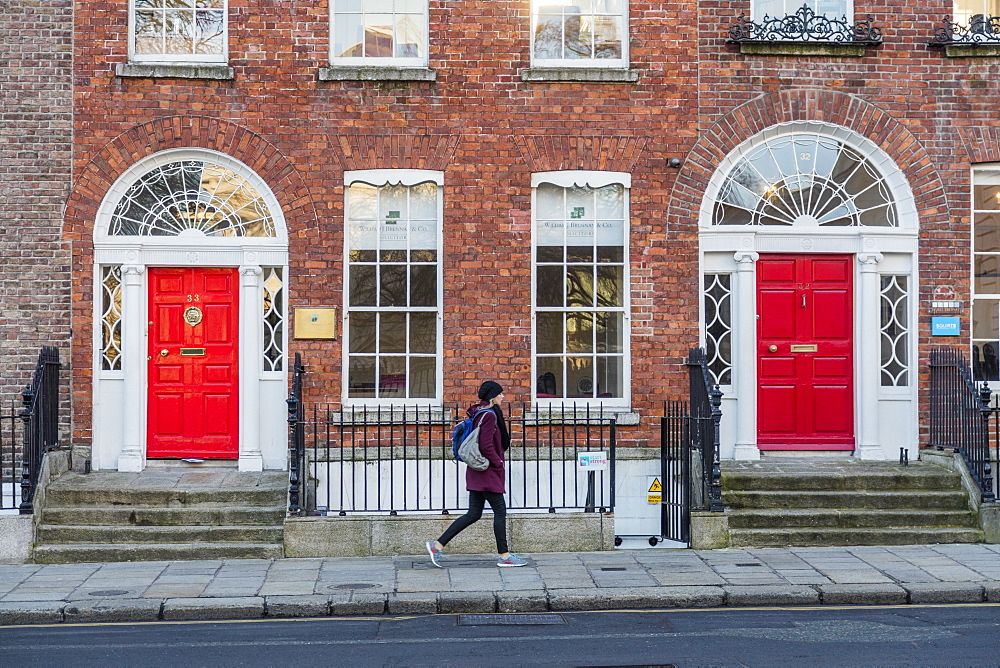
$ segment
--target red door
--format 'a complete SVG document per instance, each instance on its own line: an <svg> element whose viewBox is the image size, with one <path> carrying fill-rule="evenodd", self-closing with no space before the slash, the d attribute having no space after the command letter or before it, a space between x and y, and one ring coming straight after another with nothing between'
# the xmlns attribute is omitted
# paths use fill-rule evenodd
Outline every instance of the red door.
<svg viewBox="0 0 1000 668"><path fill-rule="evenodd" d="M852 258L848 256L799 256L772 255L761 257L757 264L758 445L761 450L854 450L852 330Z"/></svg>
<svg viewBox="0 0 1000 668"><path fill-rule="evenodd" d="M150 268L149 273L149 332L147 456L151 458L238 458L238 275L236 269L172 268Z"/></svg>

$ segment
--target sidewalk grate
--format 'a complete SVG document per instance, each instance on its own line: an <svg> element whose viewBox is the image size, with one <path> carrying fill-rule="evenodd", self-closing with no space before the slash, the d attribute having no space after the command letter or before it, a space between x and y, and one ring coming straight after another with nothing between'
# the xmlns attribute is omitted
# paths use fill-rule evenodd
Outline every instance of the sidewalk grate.
<svg viewBox="0 0 1000 668"><path fill-rule="evenodd" d="M565 624L565 621L561 615L552 613L543 614L463 614L458 616L458 625L465 626L483 626L532 625L556 625Z"/></svg>
<svg viewBox="0 0 1000 668"><path fill-rule="evenodd" d="M90 596L99 596L104 597L117 596L121 596L129 593L129 590L108 589L110 590L100 590L88 592Z"/></svg>

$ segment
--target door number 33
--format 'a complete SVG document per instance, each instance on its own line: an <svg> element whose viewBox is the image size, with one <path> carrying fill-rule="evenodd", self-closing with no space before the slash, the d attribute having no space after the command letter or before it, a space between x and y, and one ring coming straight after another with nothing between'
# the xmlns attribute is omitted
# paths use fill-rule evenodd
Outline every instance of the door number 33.
<svg viewBox="0 0 1000 668"><path fill-rule="evenodd" d="M196 294L192 295L188 293L186 301L190 303L193 302L200 302L200 295Z"/></svg>

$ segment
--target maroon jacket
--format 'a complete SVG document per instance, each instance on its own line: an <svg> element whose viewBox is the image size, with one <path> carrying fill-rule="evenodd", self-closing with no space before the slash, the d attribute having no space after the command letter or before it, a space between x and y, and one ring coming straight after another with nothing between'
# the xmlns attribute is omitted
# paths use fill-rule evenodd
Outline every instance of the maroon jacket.
<svg viewBox="0 0 1000 668"><path fill-rule="evenodd" d="M481 412L475 419L474 426L480 426L479 439L479 448L482 455L490 462L490 466L484 471L476 471L468 467L466 473L466 490L505 493L505 475L504 452L502 445L501 434L497 426L497 415L491 410ZM488 402L482 402L471 405L466 414L472 416L481 408L486 406Z"/></svg>

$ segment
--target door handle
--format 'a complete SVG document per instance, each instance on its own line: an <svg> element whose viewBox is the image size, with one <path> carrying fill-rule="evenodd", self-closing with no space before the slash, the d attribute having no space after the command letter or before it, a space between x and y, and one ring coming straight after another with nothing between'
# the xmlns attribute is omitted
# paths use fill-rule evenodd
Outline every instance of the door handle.
<svg viewBox="0 0 1000 668"><path fill-rule="evenodd" d="M769 352L773 353L777 352L778 348L776 345L770 345L768 349L770 351Z"/></svg>
<svg viewBox="0 0 1000 668"><path fill-rule="evenodd" d="M160 352L160 356L162 356L164 357L168 355L169 353L170 352L166 349L162 349Z"/></svg>

